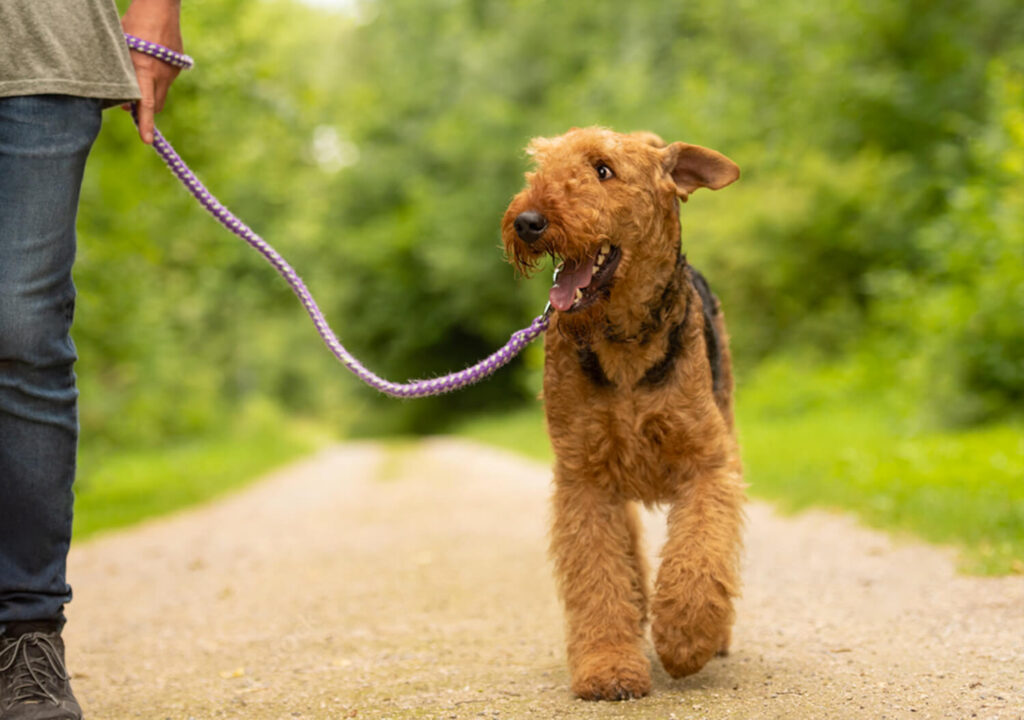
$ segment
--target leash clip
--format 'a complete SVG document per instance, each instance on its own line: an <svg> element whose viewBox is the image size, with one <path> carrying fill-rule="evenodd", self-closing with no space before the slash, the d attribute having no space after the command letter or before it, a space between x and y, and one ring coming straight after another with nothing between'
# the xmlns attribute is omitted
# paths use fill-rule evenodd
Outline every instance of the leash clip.
<svg viewBox="0 0 1024 720"><path fill-rule="evenodd" d="M557 284L558 277L564 266L564 263L561 263L554 269L552 281L552 285ZM552 314L552 305L549 299L544 309L542 316L546 319Z"/></svg>

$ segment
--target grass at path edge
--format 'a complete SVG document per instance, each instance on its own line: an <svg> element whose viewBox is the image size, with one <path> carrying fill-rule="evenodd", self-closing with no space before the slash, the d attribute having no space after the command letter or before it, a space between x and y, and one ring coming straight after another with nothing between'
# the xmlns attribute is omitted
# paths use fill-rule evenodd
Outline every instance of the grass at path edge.
<svg viewBox="0 0 1024 720"><path fill-rule="evenodd" d="M103 531L128 526L147 518L159 516L209 500L241 487L273 468L310 453L329 442L333 438L315 424L287 418L267 404L255 404L244 408L228 428L218 434L169 443L158 448L140 449L110 453L83 447L75 490L74 540L79 541Z"/></svg>

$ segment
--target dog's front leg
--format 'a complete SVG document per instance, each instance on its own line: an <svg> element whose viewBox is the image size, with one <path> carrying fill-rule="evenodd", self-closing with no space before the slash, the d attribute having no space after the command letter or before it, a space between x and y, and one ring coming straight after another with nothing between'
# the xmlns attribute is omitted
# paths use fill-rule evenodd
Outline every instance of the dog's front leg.
<svg viewBox="0 0 1024 720"><path fill-rule="evenodd" d="M646 617L646 584L644 560L639 549L636 510L585 479L570 479L557 470L551 548L561 595L566 609L568 655L573 691L580 698L596 700L617 700L643 696L650 691L650 664L643 650L643 636Z"/></svg>
<svg viewBox="0 0 1024 720"><path fill-rule="evenodd" d="M732 599L739 594L739 559L742 525L743 486L738 460L732 459L721 468L693 479L680 487L679 494L668 515L668 538L663 550L652 607L652 632L654 644L665 668L674 678L696 673L718 652L727 650L734 616Z"/></svg>

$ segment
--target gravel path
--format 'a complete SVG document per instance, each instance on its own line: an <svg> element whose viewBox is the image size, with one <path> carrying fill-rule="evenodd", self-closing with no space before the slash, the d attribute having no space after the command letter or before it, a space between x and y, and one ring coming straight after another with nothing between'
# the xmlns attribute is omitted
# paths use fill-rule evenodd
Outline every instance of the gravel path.
<svg viewBox="0 0 1024 720"><path fill-rule="evenodd" d="M342 445L274 474L250 489L207 506L74 547L68 571L76 592L66 633L76 691L92 720L142 718L503 718L954 718L1024 719L1024 577L986 579L957 576L948 552L860 528L845 517L818 512L783 518L763 503L749 505L744 599L740 602L732 655L713 661L697 676L674 682L658 669L651 697L624 703L586 703L569 697L559 609L545 553L549 473L545 467L505 453L446 438L408 446ZM648 546L656 550L663 535L659 517L650 515Z"/></svg>

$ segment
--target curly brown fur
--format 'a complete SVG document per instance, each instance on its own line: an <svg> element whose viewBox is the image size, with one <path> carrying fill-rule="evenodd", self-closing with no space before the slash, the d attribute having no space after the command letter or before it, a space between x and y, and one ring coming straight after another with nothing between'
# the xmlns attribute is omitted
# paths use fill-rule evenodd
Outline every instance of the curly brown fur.
<svg viewBox="0 0 1024 720"><path fill-rule="evenodd" d="M712 656L727 649L739 585L738 564L744 495L738 449L733 430L731 363L723 314L707 287L679 253L679 202L700 187L721 188L738 178L738 167L717 152L680 142L667 145L652 133L619 134L598 127L531 141L528 151L537 164L502 219L503 238L510 262L526 274L548 253L563 261L566 269L551 294L555 309L545 343L544 399L550 437L556 454L551 552L566 613L568 656L574 694L587 699L621 699L646 695L652 684L643 640L650 615L655 648L669 674L677 677L698 671ZM636 503L669 503L668 534L652 598L636 512Z"/></svg>

